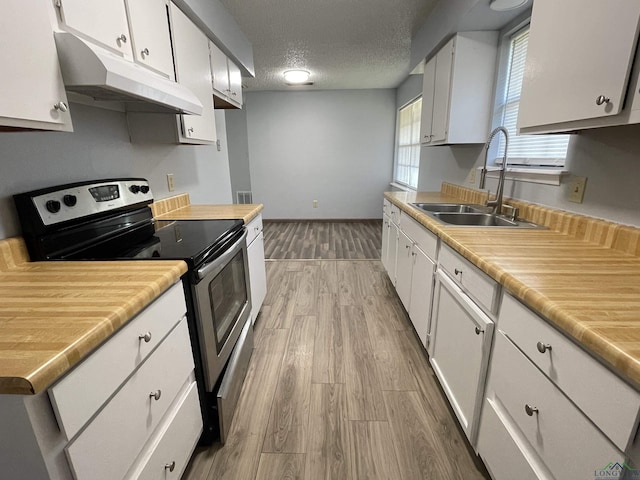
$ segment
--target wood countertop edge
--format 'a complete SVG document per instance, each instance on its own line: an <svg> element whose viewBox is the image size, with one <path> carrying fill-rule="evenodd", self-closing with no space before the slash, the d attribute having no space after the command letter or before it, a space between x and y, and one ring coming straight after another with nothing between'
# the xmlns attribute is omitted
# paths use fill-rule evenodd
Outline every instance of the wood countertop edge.
<svg viewBox="0 0 640 480"><path fill-rule="evenodd" d="M222 204L218 205L194 204L189 204L156 216L156 220L194 220L223 219L242 219L246 225L264 210L264 204ZM230 210L244 210L250 207L254 207L247 213L242 214L236 213L228 213L224 212ZM201 212L206 210L213 211L219 210L220 213L209 215L202 213L198 213L197 210Z"/></svg>
<svg viewBox="0 0 640 480"><path fill-rule="evenodd" d="M28 374L20 377L15 376L0 377L0 394L13 394L32 395L41 393L66 373L83 360L117 331L131 320L178 281L187 270L187 264L180 261L177 265L167 266L167 271L154 282L140 289L118 308L106 315L103 321L34 370Z"/></svg>
<svg viewBox="0 0 640 480"><path fill-rule="evenodd" d="M513 296L535 313L553 325L580 345L597 360L606 365L638 390L640 390L640 359L636 358L621 350L601 335L589 328L562 308L536 290L509 273L493 262L480 257L455 238L456 232L460 232L464 227L446 226L428 216L394 196L394 192L385 192L384 197L422 225L440 238L449 246L501 285ZM568 238L574 238L568 235L549 228L549 232ZM442 202L454 200L451 196L441 194ZM457 198L455 201L462 203L474 203ZM437 191L432 194L437 195ZM481 229L485 231L490 229Z"/></svg>

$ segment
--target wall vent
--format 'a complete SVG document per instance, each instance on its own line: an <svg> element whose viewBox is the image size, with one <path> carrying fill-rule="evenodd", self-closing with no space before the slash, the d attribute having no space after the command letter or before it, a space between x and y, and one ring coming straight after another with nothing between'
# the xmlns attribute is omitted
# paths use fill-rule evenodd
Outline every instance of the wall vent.
<svg viewBox="0 0 640 480"><path fill-rule="evenodd" d="M253 203L252 198L252 192L250 191L237 191L236 194L237 199L236 203L239 204L251 204Z"/></svg>

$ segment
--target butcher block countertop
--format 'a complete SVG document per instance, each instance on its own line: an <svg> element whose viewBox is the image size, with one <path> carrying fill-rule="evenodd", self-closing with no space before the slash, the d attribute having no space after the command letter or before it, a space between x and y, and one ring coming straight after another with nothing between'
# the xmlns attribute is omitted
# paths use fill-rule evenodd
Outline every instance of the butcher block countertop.
<svg viewBox="0 0 640 480"><path fill-rule="evenodd" d="M413 202L436 203L443 202L484 203L487 194L443 183L442 192L424 193L392 192L384 193L387 199L437 235L446 243L502 285L513 295L570 337L640 390L640 229L518 201L506 201L520 209L520 217L548 227L548 229L516 229L481 227L459 227L442 224L408 204Z"/></svg>
<svg viewBox="0 0 640 480"><path fill-rule="evenodd" d="M42 262L29 262L25 244L21 238L0 239L0 394L36 394L43 391L58 378L90 353L116 330L130 320L177 281L188 269L184 262L176 261Z"/></svg>
<svg viewBox="0 0 640 480"><path fill-rule="evenodd" d="M151 206L154 216L158 220L208 220L231 219L242 219L246 225L263 210L263 204L243 204L207 205L191 204L188 194L175 195L176 196L154 202Z"/></svg>

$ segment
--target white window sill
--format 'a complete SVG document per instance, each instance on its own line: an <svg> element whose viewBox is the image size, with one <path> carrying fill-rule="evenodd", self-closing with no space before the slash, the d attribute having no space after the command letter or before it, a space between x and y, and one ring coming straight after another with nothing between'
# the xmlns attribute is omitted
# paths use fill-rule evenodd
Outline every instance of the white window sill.
<svg viewBox="0 0 640 480"><path fill-rule="evenodd" d="M416 189L414 189L405 185L399 183L393 182L391 182L390 185L392 187L399 190L409 192L416 192Z"/></svg>
<svg viewBox="0 0 640 480"><path fill-rule="evenodd" d="M562 176L570 173L569 171L561 168L527 167L507 167L506 174L506 178L510 180L550 185L560 185ZM487 167L487 172L486 177L491 178L499 178L500 167ZM483 167L478 167L478 174L479 176Z"/></svg>

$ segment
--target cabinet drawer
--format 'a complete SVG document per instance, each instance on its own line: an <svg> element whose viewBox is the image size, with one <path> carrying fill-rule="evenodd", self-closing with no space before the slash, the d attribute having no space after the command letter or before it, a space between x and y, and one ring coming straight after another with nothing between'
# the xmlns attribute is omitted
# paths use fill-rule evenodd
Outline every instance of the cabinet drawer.
<svg viewBox="0 0 640 480"><path fill-rule="evenodd" d="M96 417L90 422L86 428L66 449L70 464L77 480L110 480L123 477L159 423L178 394L192 374L194 367L186 319L179 324ZM149 394L160 391L159 399L154 398Z"/></svg>
<svg viewBox="0 0 640 480"><path fill-rule="evenodd" d="M640 394L588 354L572 341L509 295L505 295L499 318L500 329L530 358L544 373L555 384L623 451L632 441L636 430L638 413L640 409ZM544 352L538 351L538 342L541 348Z"/></svg>
<svg viewBox="0 0 640 480"><path fill-rule="evenodd" d="M246 238L247 245L250 245L253 241L263 229L262 216L263 215L259 214L246 225L247 235L247 240Z"/></svg>
<svg viewBox="0 0 640 480"><path fill-rule="evenodd" d="M402 211L400 218L400 226L403 232L428 256L434 261L437 257L437 253L438 237L407 214Z"/></svg>
<svg viewBox="0 0 640 480"><path fill-rule="evenodd" d="M126 479L131 480L159 480L180 479L188 463L202 430L202 420L199 403L196 383L193 382L179 400L175 408L169 412L165 421L149 444L147 449L142 453L139 460L134 469L127 474Z"/></svg>
<svg viewBox="0 0 640 480"><path fill-rule="evenodd" d="M496 337L494 347L489 388L493 393L497 402L501 403L523 435L555 477L564 480L593 478L593 472L613 462L622 462L625 456L578 409L574 404L537 369L503 334L499 333ZM526 412L525 405L538 410Z"/></svg>
<svg viewBox="0 0 640 480"><path fill-rule="evenodd" d="M530 452L524 452L525 447L516 439L513 427L509 424L509 420L500 415L497 405L490 399L485 399L478 439L478 452L494 480L540 480L552 477L543 474L539 475L535 472L541 470L539 465L532 466L529 461L532 457Z"/></svg>
<svg viewBox="0 0 640 480"><path fill-rule="evenodd" d="M120 386L131 373L139 366L186 313L186 309L182 284L178 282L114 335L109 340L51 388L49 394L59 425L68 440L72 438ZM147 335L148 340L140 337Z"/></svg>
<svg viewBox="0 0 640 480"><path fill-rule="evenodd" d="M450 248L447 245L443 244L438 255L438 267L443 269L471 296L476 300L485 311L493 314L497 313L498 302L500 290L500 285L479 269Z"/></svg>

